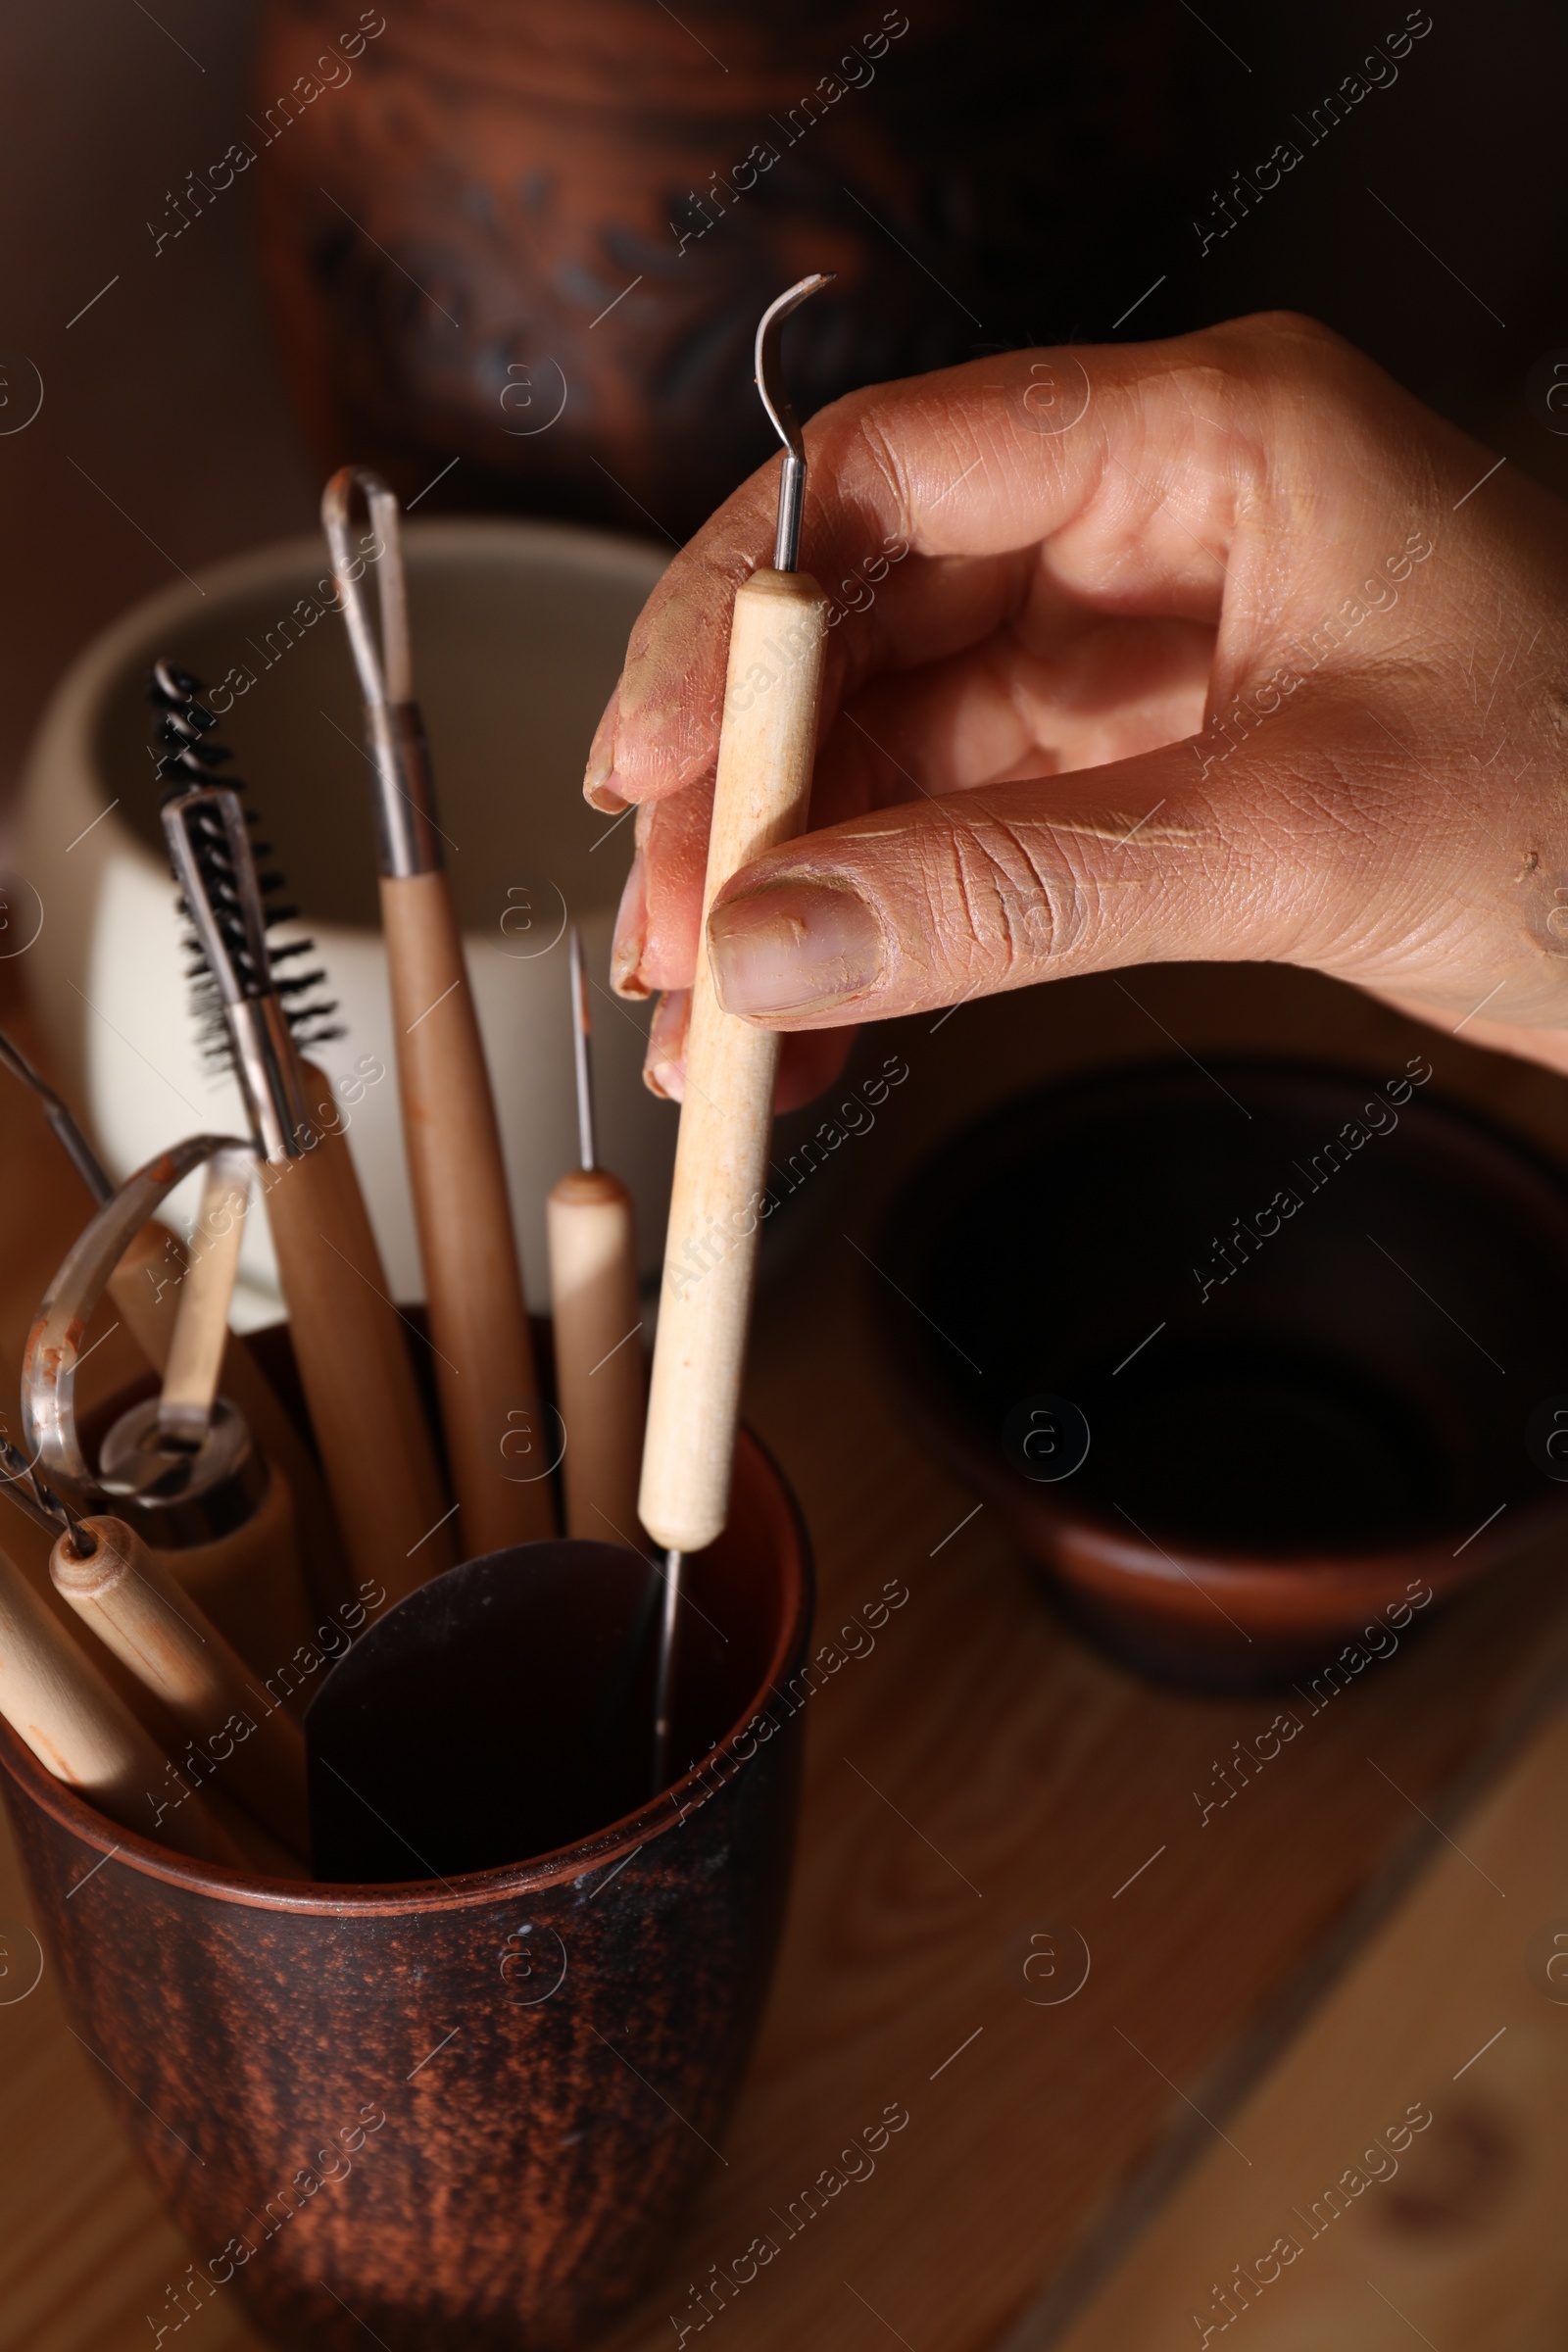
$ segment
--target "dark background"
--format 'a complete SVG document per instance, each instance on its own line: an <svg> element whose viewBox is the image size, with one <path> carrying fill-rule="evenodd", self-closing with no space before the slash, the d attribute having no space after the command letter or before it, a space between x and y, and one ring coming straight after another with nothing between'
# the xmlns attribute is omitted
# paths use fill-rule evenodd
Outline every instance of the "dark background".
<svg viewBox="0 0 1568 2352"><path fill-rule="evenodd" d="M1553 431L1541 381L1568 331L1562 289L1568 199L1560 127L1568 72L1568 12L1544 0L1437 0L1393 87L1374 90L1315 148L1297 125L1407 13L1394 0L1333 0L1308 12L1161 0L1138 9L976 7L957 104L1010 126L1038 120L1038 172L1012 174L1008 218L978 333L930 286L932 354L954 358L1022 340L1153 337L1264 307L1289 306L1325 319L1516 466L1568 492L1568 444ZM0 353L26 354L44 381L43 410L25 430L0 436L0 794L9 794L34 718L62 666L91 634L133 599L244 545L314 527L319 466L302 439L272 341L255 251L256 170L189 234L154 258L150 231L187 169L218 154L246 111L257 0L78 0L45 10L7 0L0 94L0 234L4 254ZM1211 193L1292 135L1306 151L1293 173L1203 256L1192 221L1213 217ZM899 102L893 77L854 101L865 111ZM1047 259L1025 267L1011 258L1025 244Z"/></svg>

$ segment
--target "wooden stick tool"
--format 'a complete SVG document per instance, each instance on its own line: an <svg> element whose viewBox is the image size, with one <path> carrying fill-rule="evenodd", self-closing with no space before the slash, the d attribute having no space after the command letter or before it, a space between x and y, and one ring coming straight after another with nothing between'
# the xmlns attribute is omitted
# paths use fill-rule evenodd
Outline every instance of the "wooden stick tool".
<svg viewBox="0 0 1568 2352"><path fill-rule="evenodd" d="M517 1459L544 1459L539 1389L496 1113L442 846L422 722L414 696L399 503L384 482L365 468L343 467L322 493L322 518L365 706L367 738L373 774L382 918L388 957L403 1124L448 1453L459 1506L462 1551L468 1557L557 1533L549 1479L516 1476ZM350 507L357 485L367 497L379 569L380 648L363 583L367 563L350 542Z"/></svg>
<svg viewBox="0 0 1568 2352"><path fill-rule="evenodd" d="M666 1553L664 1606L656 1722L656 1788L665 1777L683 1555L714 1542L726 1520L780 1045L779 1037L724 1012L715 994L707 948L707 919L719 889L742 865L803 829L809 796L828 605L815 579L796 568L806 478L804 439L782 379L779 345L784 319L834 274L817 272L789 289L763 315L756 339L757 387L785 451L772 568L758 568L736 596L685 1062L685 1079L654 1360L639 1505L643 1526Z"/></svg>
<svg viewBox="0 0 1568 2352"><path fill-rule="evenodd" d="M210 1771L307 1866L310 1849L304 1737L297 1724L261 1689L240 1657L132 1529L116 1517L94 1516L75 1523L55 1544L49 1569L55 1588L104 1643L193 1738Z"/></svg>
<svg viewBox="0 0 1568 2352"><path fill-rule="evenodd" d="M565 1434L564 1467L567 1535L640 1547L636 1500L646 1409L633 1203L627 1186L597 1162L587 989L579 929L573 922L568 933L580 1166L560 1178L548 1198L547 1210L558 1397Z"/></svg>
<svg viewBox="0 0 1568 2352"><path fill-rule="evenodd" d="M168 1757L67 1632L9 1556L0 1550L0 1712L44 1767L113 1820L176 1851L231 1865L244 1863L244 1852L195 1789L179 1778ZM72 1539L72 1516L9 1443L0 1442L5 1489L13 1501L68 1544Z"/></svg>

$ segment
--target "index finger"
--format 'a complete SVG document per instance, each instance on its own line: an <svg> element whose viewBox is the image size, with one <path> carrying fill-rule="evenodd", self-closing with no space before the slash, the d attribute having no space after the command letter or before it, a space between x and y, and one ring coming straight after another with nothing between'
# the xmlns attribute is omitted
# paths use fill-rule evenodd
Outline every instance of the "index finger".
<svg viewBox="0 0 1568 2352"><path fill-rule="evenodd" d="M909 549L869 607L831 633L823 684L824 730L844 698L875 670L931 661L985 639L1035 597L1062 597L1104 611L1217 618L1240 513L1256 500L1280 391L1281 345L1314 345L1348 373L1378 374L1357 353L1309 321L1285 317L1229 325L1165 343L1007 354L847 396L806 426L808 468L801 562L829 591L894 541ZM771 460L735 493L669 566L633 628L622 676L596 737L584 789L602 806L666 797L708 773L716 754L731 607L739 584L770 556L780 460Z"/></svg>

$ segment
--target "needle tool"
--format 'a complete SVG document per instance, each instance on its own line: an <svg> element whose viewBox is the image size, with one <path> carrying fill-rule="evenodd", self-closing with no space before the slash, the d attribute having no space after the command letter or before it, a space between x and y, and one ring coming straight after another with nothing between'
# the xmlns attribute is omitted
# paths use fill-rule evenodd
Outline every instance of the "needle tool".
<svg viewBox="0 0 1568 2352"><path fill-rule="evenodd" d="M414 690L399 502L375 473L347 466L332 476L322 496L322 517L364 703L377 839L381 908L391 989L402 1115L444 1429L466 1556L556 1534L553 1494L547 1476L519 1476L514 1464L543 1462L545 1448L536 1367L496 1112L443 850L423 728ZM380 637L378 645L364 578L368 561L353 551L349 515L356 487L367 498L378 567Z"/></svg>
<svg viewBox="0 0 1568 2352"><path fill-rule="evenodd" d="M259 875L248 832L253 819L234 785L208 782L172 792L161 810L164 833L191 930L193 1000L213 1060L232 1066L253 1133L299 1372L344 1545L355 1577L397 1599L451 1563L450 1518L405 1339L330 1089L321 1073L300 1056L299 1045L338 1034L315 992L324 975L293 969L309 941L273 947L267 930L294 910L263 905L281 878ZM195 732L190 755L208 771L221 755L209 740L211 713L195 703L196 682L161 664L159 677L188 707L175 715Z"/></svg>
<svg viewBox="0 0 1568 2352"><path fill-rule="evenodd" d="M785 291L763 314L755 339L756 378L762 404L783 445L773 565L755 570L736 595L685 1062L686 1069L652 1378L639 1505L642 1524L665 1553L664 1603L655 1735L656 1788L667 1773L683 1556L715 1541L726 1520L779 1054L780 1038L723 1010L715 993L707 947L708 918L718 891L740 867L803 829L809 797L828 604L816 580L797 568L807 474L805 442L781 373L781 336L785 319L835 274L815 272Z"/></svg>
<svg viewBox="0 0 1568 2352"><path fill-rule="evenodd" d="M580 1165L560 1179L548 1197L547 1210L558 1397L565 1434L564 1470L567 1536L638 1544L637 1497L645 1404L633 1201L626 1185L597 1162L591 1061L591 1025L580 931L574 922L568 932Z"/></svg>

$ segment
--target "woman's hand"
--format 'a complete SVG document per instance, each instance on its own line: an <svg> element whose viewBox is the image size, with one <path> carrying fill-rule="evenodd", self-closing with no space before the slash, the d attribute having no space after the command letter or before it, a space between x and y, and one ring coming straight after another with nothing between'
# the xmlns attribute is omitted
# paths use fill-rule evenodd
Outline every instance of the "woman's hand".
<svg viewBox="0 0 1568 2352"><path fill-rule="evenodd" d="M810 471L801 557L833 600L810 830L732 877L710 918L714 980L725 1007L787 1032L780 1106L808 1099L839 1067L849 1025L1093 969L1184 957L1295 961L1354 982L1466 1037L1568 1068L1568 511L1421 406L1327 329L1272 314L1162 344L1008 355L845 398L806 428ZM667 992L654 1023L648 1082L678 1097L733 593L771 553L777 463L755 474L673 563L633 629L626 666L597 734L584 791L605 811L637 803L638 855L620 910L612 976L625 995Z"/></svg>

